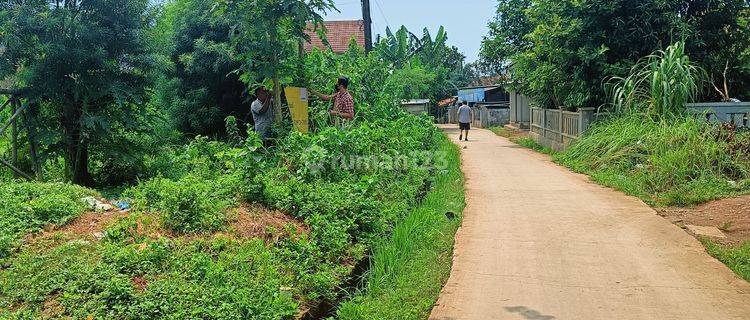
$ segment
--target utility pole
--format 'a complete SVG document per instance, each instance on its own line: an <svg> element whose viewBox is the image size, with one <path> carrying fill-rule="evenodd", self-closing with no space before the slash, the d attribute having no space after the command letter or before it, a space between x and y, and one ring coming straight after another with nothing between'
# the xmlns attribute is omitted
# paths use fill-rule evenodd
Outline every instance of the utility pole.
<svg viewBox="0 0 750 320"><path fill-rule="evenodd" d="M362 0L362 13L364 22L365 42L365 52L369 53L372 48L372 31L371 26L372 22L370 12L370 0Z"/></svg>

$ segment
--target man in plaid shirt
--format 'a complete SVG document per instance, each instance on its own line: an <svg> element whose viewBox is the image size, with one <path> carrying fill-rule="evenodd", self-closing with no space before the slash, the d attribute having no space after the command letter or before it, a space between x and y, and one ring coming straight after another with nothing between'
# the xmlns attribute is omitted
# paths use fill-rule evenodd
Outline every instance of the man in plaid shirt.
<svg viewBox="0 0 750 320"><path fill-rule="evenodd" d="M331 95L325 95L311 89L310 92L314 95L323 100L328 101L333 100L333 108L328 112L333 116L337 116L347 120L353 119L355 114L353 97L348 90L349 79L345 77L340 77L336 84L336 92Z"/></svg>

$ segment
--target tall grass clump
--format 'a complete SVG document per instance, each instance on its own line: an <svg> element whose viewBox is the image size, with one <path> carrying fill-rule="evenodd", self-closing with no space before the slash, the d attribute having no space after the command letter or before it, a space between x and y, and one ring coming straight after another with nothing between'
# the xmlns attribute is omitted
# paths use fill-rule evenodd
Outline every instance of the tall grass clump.
<svg viewBox="0 0 750 320"><path fill-rule="evenodd" d="M566 151L555 156L555 160L578 171L591 175L596 181L639 197L650 204L659 205L690 205L744 192L750 190L750 164L745 159L747 155L742 152L730 152L730 142L721 139L721 129L692 117L675 117L669 122L654 119L635 113L629 113L595 125L586 136Z"/></svg>
<svg viewBox="0 0 750 320"><path fill-rule="evenodd" d="M364 279L366 284L350 300L343 303L337 311L337 319L426 319L440 292L442 285L449 275L452 255L453 236L460 224L461 213L465 205L463 177L460 167L460 157L458 148L441 134L436 140L435 144L440 146L440 152L444 153L446 168L436 172L434 187L419 205L410 210L407 216L395 225L390 237L384 237L372 246L371 266Z"/></svg>
<svg viewBox="0 0 750 320"><path fill-rule="evenodd" d="M748 151L737 147L742 135L736 135L733 130L708 123L686 113L686 104L694 99L698 92L698 82L703 72L691 63L684 51L684 43L679 42L649 56L634 66L630 75L624 78L615 78L612 93L613 117L592 127L583 138L564 152L555 156L557 161L578 171L586 173L602 184L617 188L655 205L690 205L750 190L750 165L747 160Z"/></svg>
<svg viewBox="0 0 750 320"><path fill-rule="evenodd" d="M684 42L677 42L664 50L660 50L642 59L632 67L630 75L623 77L613 77L610 83L614 109L619 113L632 112L645 112L652 116L665 116L682 114L685 110L686 103L693 101L699 93L699 83L703 77L703 71L694 64L686 54Z"/></svg>

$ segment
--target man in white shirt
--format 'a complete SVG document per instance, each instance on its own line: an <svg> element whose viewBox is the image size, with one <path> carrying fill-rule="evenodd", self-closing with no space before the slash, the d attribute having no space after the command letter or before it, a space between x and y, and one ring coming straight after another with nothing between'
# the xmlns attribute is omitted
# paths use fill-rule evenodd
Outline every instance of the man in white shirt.
<svg viewBox="0 0 750 320"><path fill-rule="evenodd" d="M266 88L261 86L255 90L256 100L251 105L251 110L254 122L254 129L255 131L265 143L271 138L271 130L274 119L271 94Z"/></svg>
<svg viewBox="0 0 750 320"><path fill-rule="evenodd" d="M473 118L473 112L466 101L463 101L461 106L458 109L458 119L460 132L459 141L465 137L465 141L468 141L468 136L470 128L471 119ZM465 135L463 134L465 130Z"/></svg>

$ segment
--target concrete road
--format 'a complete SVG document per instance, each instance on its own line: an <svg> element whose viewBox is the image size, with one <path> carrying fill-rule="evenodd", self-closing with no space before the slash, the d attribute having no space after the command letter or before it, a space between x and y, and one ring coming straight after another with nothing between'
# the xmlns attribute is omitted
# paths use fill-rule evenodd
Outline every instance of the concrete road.
<svg viewBox="0 0 750 320"><path fill-rule="evenodd" d="M453 269L430 318L435 320L470 319L750 319L750 285L705 252L701 244L681 229L656 215L652 209L637 199L590 182L585 176L573 173L551 162L549 158L518 146L486 130L471 130L470 142L457 142L462 148L462 165L466 178L467 205L462 226L456 237ZM455 142L459 132L452 126L442 127Z"/></svg>

